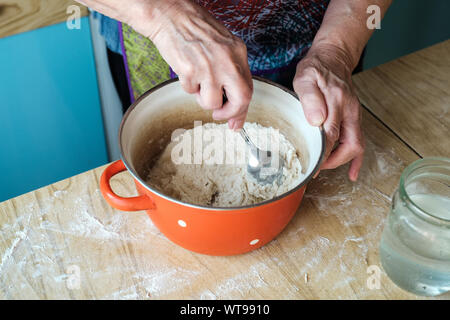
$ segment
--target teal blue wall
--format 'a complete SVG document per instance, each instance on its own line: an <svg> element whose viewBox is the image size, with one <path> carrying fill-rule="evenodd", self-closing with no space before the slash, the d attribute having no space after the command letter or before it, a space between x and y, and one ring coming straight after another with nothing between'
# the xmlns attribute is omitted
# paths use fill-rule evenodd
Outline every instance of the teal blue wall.
<svg viewBox="0 0 450 320"><path fill-rule="evenodd" d="M80 30L69 30L64 23L59 24L0 39L0 194L0 201L10 198L98 166L107 162L107 157L101 112L88 19L83 17Z"/></svg>
<svg viewBox="0 0 450 320"><path fill-rule="evenodd" d="M381 29L374 32L374 34L368 44L364 65L365 69L370 68L432 45L450 38L450 0L394 0L381 24Z"/></svg>

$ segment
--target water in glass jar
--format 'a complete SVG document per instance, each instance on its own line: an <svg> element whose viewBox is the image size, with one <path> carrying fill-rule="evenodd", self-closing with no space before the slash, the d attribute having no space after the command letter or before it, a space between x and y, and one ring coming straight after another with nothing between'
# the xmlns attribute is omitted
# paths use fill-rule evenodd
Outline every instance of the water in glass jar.
<svg viewBox="0 0 450 320"><path fill-rule="evenodd" d="M436 256L431 258L424 253L416 250L421 250L416 242L410 239L414 243L409 243L407 238L400 239L393 231L391 226L388 222L383 232L380 247L380 258L384 269L389 276L399 287L416 294L426 296L435 296L450 291L450 262L448 259L450 252L450 242L446 243L439 243L440 250ZM441 219L450 220L450 199L442 196L430 194L418 194L410 196L411 200L418 206ZM395 210L402 210L401 206Z"/></svg>

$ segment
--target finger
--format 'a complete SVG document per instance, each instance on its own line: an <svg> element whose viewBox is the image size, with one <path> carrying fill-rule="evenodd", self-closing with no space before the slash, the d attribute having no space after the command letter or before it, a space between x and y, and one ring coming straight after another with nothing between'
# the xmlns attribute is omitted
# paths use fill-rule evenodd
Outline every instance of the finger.
<svg viewBox="0 0 450 320"><path fill-rule="evenodd" d="M244 117L235 119L235 124L233 128L235 130L241 129L244 125L245 121L245 115Z"/></svg>
<svg viewBox="0 0 450 320"><path fill-rule="evenodd" d="M229 128L235 130L241 129L244 125L246 119L247 113L247 109L243 109L239 114L232 118L231 118L228 120Z"/></svg>
<svg viewBox="0 0 450 320"><path fill-rule="evenodd" d="M234 117L241 118L246 116L248 108L251 99L252 93L252 88L243 80L229 86L225 85L224 90L228 100L226 102L222 107L222 108L214 110L213 115L214 120L224 120L234 118Z"/></svg>
<svg viewBox="0 0 450 320"><path fill-rule="evenodd" d="M202 108L207 110L211 110L220 109L222 106L223 92L222 87L212 82L208 81L201 82L199 95L197 100Z"/></svg>
<svg viewBox="0 0 450 320"><path fill-rule="evenodd" d="M229 128L235 130L241 129L244 125L246 116L246 112L243 112L243 113L235 117L228 120Z"/></svg>
<svg viewBox="0 0 450 320"><path fill-rule="evenodd" d="M319 88L315 82L309 80L305 81L301 80L294 80L293 84L295 92L296 92L302 105L305 116L308 122L309 123L314 126L320 126L325 120L327 116L327 107L324 96Z"/></svg>
<svg viewBox="0 0 450 320"><path fill-rule="evenodd" d="M351 125L344 123L342 128L342 132L341 143L338 148L333 151L323 166L324 169L333 169L354 159L363 155L364 149L362 135L360 130L359 125ZM354 168L357 172L362 165L360 165ZM355 165L359 165L357 161Z"/></svg>
<svg viewBox="0 0 450 320"><path fill-rule="evenodd" d="M228 125L229 129L232 129L233 130L235 126L235 120L233 119L229 119L228 121Z"/></svg>
<svg viewBox="0 0 450 320"><path fill-rule="evenodd" d="M336 146L336 142L338 141L340 134L341 119L340 114L336 108L332 106L329 106L328 116L323 126L325 132L326 138L326 147L324 159L324 163L326 162L333 150ZM323 164L321 168L323 168Z"/></svg>
<svg viewBox="0 0 450 320"><path fill-rule="evenodd" d="M353 159L350 166L349 171L349 177L351 181L356 181L358 177L359 173L363 163L363 158L364 158L363 154L361 154Z"/></svg>
<svg viewBox="0 0 450 320"><path fill-rule="evenodd" d="M202 106L202 103L200 94L200 90L194 94L196 98L196 100L199 106Z"/></svg>
<svg viewBox="0 0 450 320"><path fill-rule="evenodd" d="M331 152L328 158L323 164L321 168L322 169L334 169L341 165L346 163L353 159L356 155L353 150L353 146L350 143L346 142L348 143L343 143L339 145L336 149Z"/></svg>
<svg viewBox="0 0 450 320"><path fill-rule="evenodd" d="M188 78L184 77L183 77L179 79L182 87L184 91L190 94L194 94L198 92L200 92L200 84Z"/></svg>

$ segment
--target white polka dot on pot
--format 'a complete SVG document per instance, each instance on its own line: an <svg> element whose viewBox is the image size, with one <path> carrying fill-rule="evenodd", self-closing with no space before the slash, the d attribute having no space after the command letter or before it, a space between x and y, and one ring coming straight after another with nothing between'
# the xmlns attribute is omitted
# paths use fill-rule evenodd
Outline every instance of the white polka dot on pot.
<svg viewBox="0 0 450 320"><path fill-rule="evenodd" d="M250 245L254 245L258 243L259 241L259 239L255 239L251 241L250 240Z"/></svg>
<svg viewBox="0 0 450 320"><path fill-rule="evenodd" d="M182 220L178 220L178 225L182 227L186 227L187 225L187 223L186 222Z"/></svg>

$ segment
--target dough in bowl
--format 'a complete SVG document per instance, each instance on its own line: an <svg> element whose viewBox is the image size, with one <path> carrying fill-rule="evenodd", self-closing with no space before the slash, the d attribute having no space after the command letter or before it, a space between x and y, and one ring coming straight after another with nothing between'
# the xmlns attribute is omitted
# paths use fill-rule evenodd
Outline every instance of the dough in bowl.
<svg viewBox="0 0 450 320"><path fill-rule="evenodd" d="M227 124L206 123L187 130L182 129L178 132L172 135L172 140L164 150L150 170L146 182L164 194L187 203L205 206L222 207L235 207L249 205L269 200L294 188L305 178L302 169L300 159L294 146L277 130L271 127L264 127L256 123L245 123L245 128L253 142L261 149L276 152L277 149L284 162L283 177L280 185L275 181L269 185L258 184L254 178L247 173L247 162L248 152L247 147L240 134L229 129Z"/></svg>

